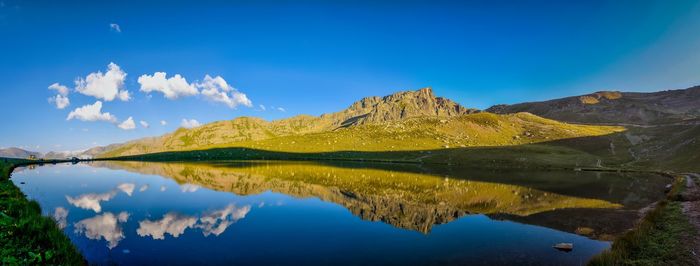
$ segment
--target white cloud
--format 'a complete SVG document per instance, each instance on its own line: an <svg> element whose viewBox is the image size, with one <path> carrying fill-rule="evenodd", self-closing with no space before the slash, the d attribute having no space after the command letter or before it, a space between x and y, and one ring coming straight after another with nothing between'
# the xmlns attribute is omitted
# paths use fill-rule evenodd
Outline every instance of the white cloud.
<svg viewBox="0 0 700 266"><path fill-rule="evenodd" d="M161 120L160 123L163 127L164 126L168 124L167 123L165 120Z"/></svg>
<svg viewBox="0 0 700 266"><path fill-rule="evenodd" d="M60 229L64 229L67 225L67 218L69 211L66 209L62 207L56 207L54 213L52 216L55 221Z"/></svg>
<svg viewBox="0 0 700 266"><path fill-rule="evenodd" d="M261 104L260 106L259 104L259 108L263 111L267 110L266 109L266 107L265 106Z"/></svg>
<svg viewBox="0 0 700 266"><path fill-rule="evenodd" d="M55 104L57 109L63 109L68 106L70 105L70 101L68 97L67 97L59 94L57 95L48 99L49 103L53 103Z"/></svg>
<svg viewBox="0 0 700 266"><path fill-rule="evenodd" d="M197 218L190 216L186 216L171 212L164 215L162 219L154 221L144 220L139 222L139 227L137 230L137 234L142 237L150 236L154 239L159 240L163 240L166 233L171 235L176 238L180 236L188 228L192 228L197 221Z"/></svg>
<svg viewBox="0 0 700 266"><path fill-rule="evenodd" d="M99 121L116 122L116 117L109 113L108 112L104 113L101 112L102 105L102 101L97 101L91 105L87 105L77 108L73 111L68 114L67 120L76 119L83 121L87 121L91 122L95 121Z"/></svg>
<svg viewBox="0 0 700 266"><path fill-rule="evenodd" d="M104 74L100 71L88 75L85 79L79 78L75 81L76 85L76 91L77 91L85 95L92 96L107 101L111 101L117 98L123 101L127 101L130 99L130 95L128 91L124 90L124 81L127 74L117 65L111 62L108 66L108 71Z"/></svg>
<svg viewBox="0 0 700 266"><path fill-rule="evenodd" d="M152 75L143 75L138 78L138 83L141 84L140 91L148 93L156 91L164 94L167 99L174 100L180 97L197 95L199 92L194 84L189 84L184 77L178 74L166 79L166 72L156 72Z"/></svg>
<svg viewBox="0 0 700 266"><path fill-rule="evenodd" d="M197 121L198 120L193 119L182 119L180 126L185 128L189 128L198 127L202 125Z"/></svg>
<svg viewBox="0 0 700 266"><path fill-rule="evenodd" d="M101 206L100 201L108 201L112 199L117 193L111 190L110 192L99 194L92 193L84 194L74 198L75 197L66 196L67 201L72 205L79 208L85 209L92 210L98 213L101 212Z"/></svg>
<svg viewBox="0 0 700 266"><path fill-rule="evenodd" d="M285 109L281 107L277 107L276 109L281 112L286 112L286 110Z"/></svg>
<svg viewBox="0 0 700 266"><path fill-rule="evenodd" d="M55 103L56 107L59 109L63 109L71 104L68 97L67 97L69 93L69 89L65 86L61 85L58 83L54 83L49 86L48 89L52 90L56 90L58 94L56 96L49 98L49 102L51 103Z"/></svg>
<svg viewBox="0 0 700 266"><path fill-rule="evenodd" d="M235 108L239 105L243 105L248 107L252 107L252 102L248 99L246 95L229 85L222 77L218 76L214 78L208 75L206 75L202 83L197 83L196 86L202 89L201 93L208 99L215 102L222 102L231 108Z"/></svg>
<svg viewBox="0 0 700 266"><path fill-rule="evenodd" d="M58 83L53 83L47 88L51 90L55 90L62 96L67 96L69 93L69 89L65 86Z"/></svg>
<svg viewBox="0 0 700 266"><path fill-rule="evenodd" d="M142 120L139 122L142 127L144 128L148 128L150 127L149 123L148 123L145 121Z"/></svg>
<svg viewBox="0 0 700 266"><path fill-rule="evenodd" d="M128 195L128 196L132 196L133 192L135 188L135 184L131 183L122 183L118 185L117 188Z"/></svg>
<svg viewBox="0 0 700 266"><path fill-rule="evenodd" d="M119 25L115 23L111 23L109 24L110 30L121 33L121 30L120 25Z"/></svg>
<svg viewBox="0 0 700 266"><path fill-rule="evenodd" d="M125 238L122 228L119 223L125 223L128 219L130 215L126 212L122 212L115 216L114 214L108 212L102 215L97 215L93 217L82 220L74 224L75 232L84 234L87 238L95 240L103 239L107 241L107 247L111 249L117 246L119 242Z"/></svg>
<svg viewBox="0 0 700 266"><path fill-rule="evenodd" d="M131 130L135 129L136 126L134 121L132 117L130 117L117 126L120 127L118 128L125 130Z"/></svg>

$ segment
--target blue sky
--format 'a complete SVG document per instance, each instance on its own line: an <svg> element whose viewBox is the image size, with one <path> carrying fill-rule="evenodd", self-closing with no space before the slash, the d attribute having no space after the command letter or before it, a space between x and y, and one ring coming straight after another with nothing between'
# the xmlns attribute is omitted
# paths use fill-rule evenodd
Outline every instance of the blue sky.
<svg viewBox="0 0 700 266"><path fill-rule="evenodd" d="M494 104L542 100L603 90L648 91L683 88L700 84L700 6L699 1L470 1L466 3L403 1L278 1L188 1L120 2L22 1L0 0L0 75L4 126L0 133L0 147L22 147L33 150L75 150L170 132L180 126L184 118L204 123L244 116L278 119L299 114L317 115L342 109L364 96L383 96L393 92L431 86L438 95L453 99L468 107L485 108ZM70 104L58 110L55 100L60 91L47 89L56 82L65 87ZM75 110L98 102L102 104L99 114ZM138 78L146 74L153 81L144 87ZM128 90L128 101L120 101L118 93ZM178 73L186 82L166 80ZM131 116L134 123L133 130L128 124L118 127ZM110 62L119 69L106 75ZM154 76L156 72L168 73L162 80ZM140 126L140 120L149 123L148 129Z"/></svg>

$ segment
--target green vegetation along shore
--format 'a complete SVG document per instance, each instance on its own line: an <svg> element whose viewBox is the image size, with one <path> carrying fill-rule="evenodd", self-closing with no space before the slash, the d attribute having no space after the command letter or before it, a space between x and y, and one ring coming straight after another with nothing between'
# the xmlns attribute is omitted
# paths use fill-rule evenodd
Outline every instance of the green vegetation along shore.
<svg viewBox="0 0 700 266"><path fill-rule="evenodd" d="M19 159L8 159L0 158L0 254L2 265L82 265L87 264L82 256L68 238L51 218L42 215L38 202L28 200L18 187L9 179L11 172L17 165L26 164L31 161Z"/></svg>
<svg viewBox="0 0 700 266"><path fill-rule="evenodd" d="M611 249L590 260L589 265L697 265L693 250L694 238L698 232L689 221L688 217L684 215L680 196L685 188L686 181L685 176L677 176L667 198L657 203L654 209L650 210L640 221L636 227L616 239Z"/></svg>

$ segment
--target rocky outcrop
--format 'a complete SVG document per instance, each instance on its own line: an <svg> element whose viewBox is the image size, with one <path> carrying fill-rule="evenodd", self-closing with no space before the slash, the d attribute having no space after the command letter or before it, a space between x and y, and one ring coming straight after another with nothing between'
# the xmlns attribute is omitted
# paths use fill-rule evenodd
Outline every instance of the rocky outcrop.
<svg viewBox="0 0 700 266"><path fill-rule="evenodd" d="M466 108L455 102L449 99L434 96L432 89L428 87L415 91L408 91L400 92L380 98L378 97L368 97L356 102L347 109L340 112L322 116L323 119L331 119L333 125L346 127L356 125L381 123L391 121L396 121L414 117L452 117L476 112L479 110Z"/></svg>

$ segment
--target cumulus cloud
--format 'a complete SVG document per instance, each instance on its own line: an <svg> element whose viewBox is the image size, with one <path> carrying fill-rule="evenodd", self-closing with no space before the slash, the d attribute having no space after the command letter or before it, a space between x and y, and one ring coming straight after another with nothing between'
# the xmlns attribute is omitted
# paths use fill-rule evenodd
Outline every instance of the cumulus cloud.
<svg viewBox="0 0 700 266"><path fill-rule="evenodd" d="M129 118L118 125L119 128L125 130L131 130L135 129L136 126L134 121L132 117L129 117Z"/></svg>
<svg viewBox="0 0 700 266"><path fill-rule="evenodd" d="M167 122L165 120L161 120L160 123L161 126L163 126L167 125Z"/></svg>
<svg viewBox="0 0 700 266"><path fill-rule="evenodd" d="M192 128L201 126L200 122L194 119L182 119L180 126L186 128Z"/></svg>
<svg viewBox="0 0 700 266"><path fill-rule="evenodd" d="M95 121L99 121L116 122L116 117L108 112L102 113L101 109L102 109L102 101L97 101L91 105L87 105L77 108L71 112L69 114L66 120L78 119L78 120L91 122Z"/></svg>
<svg viewBox="0 0 700 266"><path fill-rule="evenodd" d="M156 72L152 75L143 75L138 78L138 82L141 86L140 91L148 93L153 92L162 92L166 98L172 100L176 99L180 97L191 96L197 95L199 92L194 84L189 84L183 76L177 74L167 79L165 72Z"/></svg>
<svg viewBox="0 0 700 266"><path fill-rule="evenodd" d="M52 216L55 221L60 229L64 229L67 225L67 218L69 211L66 209L62 207L57 207L54 212Z"/></svg>
<svg viewBox="0 0 700 266"><path fill-rule="evenodd" d="M108 192L100 194L92 193L80 195L76 197L66 196L67 201L72 205L79 208L95 211L97 213L101 212L101 204L100 202L104 201L108 201L112 199L117 193L113 191Z"/></svg>
<svg viewBox="0 0 700 266"><path fill-rule="evenodd" d="M58 83L54 83L49 86L48 89L57 91L57 95L48 99L50 103L54 103L58 109L63 109L71 104L68 97L67 97L69 93L69 89L65 86Z"/></svg>
<svg viewBox="0 0 700 266"><path fill-rule="evenodd" d="M79 234L84 234L87 238L95 240L103 239L107 241L107 247L111 249L117 246L119 242L125 238L122 228L120 224L126 222L129 217L129 213L125 212L122 212L117 215L108 212L102 215L97 215L93 217L82 220L74 224L75 232Z"/></svg>
<svg viewBox="0 0 700 266"><path fill-rule="evenodd" d="M181 215L173 212L171 212L164 215L162 219L154 221L144 220L139 222L139 227L137 230L137 234L142 237L151 236L153 239L160 240L164 239L165 234L169 234L176 238L183 234L187 228L192 228L197 221L197 218L190 216Z"/></svg>
<svg viewBox="0 0 700 266"><path fill-rule="evenodd" d="M110 30L121 33L121 30L120 25L119 25L115 23L111 23L109 24Z"/></svg>
<svg viewBox="0 0 700 266"><path fill-rule="evenodd" d="M144 128L148 128L150 127L149 123L148 123L145 121L142 120L139 122L142 127Z"/></svg>
<svg viewBox="0 0 700 266"><path fill-rule="evenodd" d="M220 102L225 104L231 108L234 108L240 105L251 107L252 103L245 94L240 92L228 84L222 77L218 76L213 78L207 74L202 82L195 85L201 89L201 93L209 100L216 102Z"/></svg>
<svg viewBox="0 0 700 266"><path fill-rule="evenodd" d="M128 196L132 196L133 192L135 188L135 184L133 183L122 183L118 185L117 188L128 195Z"/></svg>
<svg viewBox="0 0 700 266"><path fill-rule="evenodd" d="M51 90L56 90L59 95L63 96L67 96L69 93L69 89L65 86L58 83L53 83L47 88Z"/></svg>
<svg viewBox="0 0 700 266"><path fill-rule="evenodd" d="M68 97L67 97L59 94L57 95L48 99L49 103L53 103L55 104L57 109L63 109L68 106L70 105L70 101Z"/></svg>
<svg viewBox="0 0 700 266"><path fill-rule="evenodd" d="M124 89L124 81L127 74L117 65L111 62L108 66L108 70L105 74L100 71L91 73L85 78L79 78L75 81L76 87L76 91L83 94L107 101L111 101L117 99L124 101L128 101L130 98L130 93Z"/></svg>

